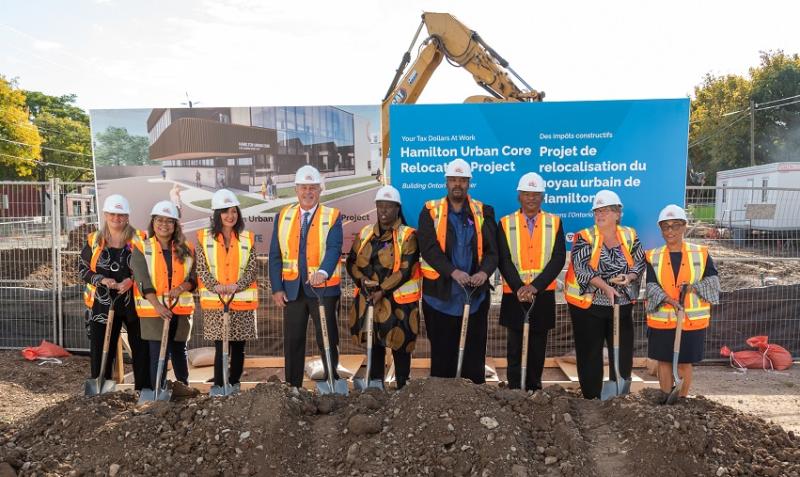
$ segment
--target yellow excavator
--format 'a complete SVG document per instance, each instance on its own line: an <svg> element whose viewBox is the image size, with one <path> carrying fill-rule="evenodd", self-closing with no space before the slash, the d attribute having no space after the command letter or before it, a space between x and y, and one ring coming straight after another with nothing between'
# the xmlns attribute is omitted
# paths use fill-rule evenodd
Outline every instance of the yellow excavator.
<svg viewBox="0 0 800 477"><path fill-rule="evenodd" d="M444 57L451 65L464 68L473 75L473 79L491 95L472 95L464 101L468 103L503 102L530 102L543 101L544 92L534 90L510 67L508 63L480 37L478 33L468 28L451 14L427 12L422 14L422 19L409 48L404 54L391 85L382 102L381 118L382 134L382 169L386 178L386 162L389 152L389 109L392 104L414 104ZM403 76L411 58L411 53L424 25L427 29L429 36L422 42L420 51L414 63ZM524 85L525 89L521 89L510 79L508 72Z"/></svg>

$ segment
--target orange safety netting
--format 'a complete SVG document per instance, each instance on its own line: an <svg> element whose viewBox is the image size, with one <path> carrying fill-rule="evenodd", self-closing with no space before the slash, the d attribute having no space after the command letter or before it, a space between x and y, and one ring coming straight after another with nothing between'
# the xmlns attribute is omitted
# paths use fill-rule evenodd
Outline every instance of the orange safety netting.
<svg viewBox="0 0 800 477"><path fill-rule="evenodd" d="M784 370L788 368L792 365L792 356L786 349L778 345L768 343L768 336L755 336L750 338L746 342L752 348L757 348L759 351L751 350L745 350L736 352L732 352L727 346L723 346L720 352L723 357L729 357L731 366L740 369L757 369Z"/></svg>
<svg viewBox="0 0 800 477"><path fill-rule="evenodd" d="M34 347L28 347L21 350L21 354L25 359L33 361L42 358L58 358L71 356L63 347L42 339L41 345Z"/></svg>

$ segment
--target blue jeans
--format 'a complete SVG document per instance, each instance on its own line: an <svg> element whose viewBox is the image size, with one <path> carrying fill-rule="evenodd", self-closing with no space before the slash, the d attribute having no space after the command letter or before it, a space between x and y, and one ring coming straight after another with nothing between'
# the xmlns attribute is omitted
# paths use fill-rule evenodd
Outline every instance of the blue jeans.
<svg viewBox="0 0 800 477"><path fill-rule="evenodd" d="M165 361L165 368L162 373L161 380L161 387L165 383L166 375L166 361L171 359L173 369L176 379L184 384L188 385L188 359L186 341L173 341L177 330L178 320L183 318L174 317L170 322ZM151 374L150 378L152 389L157 389L155 384L160 347L160 341L152 340L148 340L149 347Z"/></svg>

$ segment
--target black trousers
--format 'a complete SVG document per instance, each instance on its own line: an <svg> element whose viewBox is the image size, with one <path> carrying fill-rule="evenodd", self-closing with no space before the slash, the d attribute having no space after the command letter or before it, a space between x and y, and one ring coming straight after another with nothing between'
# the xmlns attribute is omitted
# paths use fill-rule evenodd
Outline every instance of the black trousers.
<svg viewBox="0 0 800 477"><path fill-rule="evenodd" d="M284 309L283 318L285 373L287 382L293 386L298 387L302 386L305 360L306 335L309 315L313 320L317 345L322 359L326 379L329 371L325 357L322 333L320 327L319 304L318 299L306 296L301 286L297 300L288 302ZM323 302L327 325L334 379L340 379L336 371L339 357L338 346L339 341L337 319L338 296L323 297Z"/></svg>
<svg viewBox="0 0 800 477"><path fill-rule="evenodd" d="M431 376L450 378L456 377L462 316L454 316L439 312L433 308L423 298L422 303L427 333L431 346ZM486 347L488 332L488 312L491 298L487 295L482 303L475 312L470 314L467 326L467 332L462 369L462 377L472 380L476 384L485 384L485 365Z"/></svg>
<svg viewBox="0 0 800 477"><path fill-rule="evenodd" d="M128 340L132 355L135 390L151 387L150 377L149 348L147 341L141 339L140 334L139 317L131 310L123 308L115 312L109 347L109 354L106 365L105 374L105 379L111 380L116 355L116 351L121 329L124 323L128 333ZM91 372L91 378L97 378L100 374L103 343L107 324L94 321L89 321L89 333Z"/></svg>
<svg viewBox="0 0 800 477"><path fill-rule="evenodd" d="M188 385L188 375L189 377L188 364L187 348L185 340L182 342L174 341L175 335L177 331L178 320L183 318L176 317L170 320L165 360L165 366L162 372L160 386L165 383L167 371L166 368L166 362L171 361L176 380ZM148 340L150 364L151 389L156 389L156 378L161 342L154 340Z"/></svg>
<svg viewBox="0 0 800 477"><path fill-rule="evenodd" d="M576 353L577 369L582 392L586 399L600 398L603 381L603 348L604 344L608 347L609 373L611 381L616 381L616 373L614 365L613 344L613 308L609 306L601 306L593 305L587 309L582 309L569 304ZM629 380L632 372L633 352L633 336L632 305L620 305L620 342L619 361L621 377Z"/></svg>
<svg viewBox="0 0 800 477"><path fill-rule="evenodd" d="M228 378L229 384L235 384L239 383L243 372L243 368L245 357L245 347L246 341L229 341L229 346L228 357L229 363ZM215 340L214 377L214 385L219 386L224 385L223 375L222 350L223 340Z"/></svg>
<svg viewBox="0 0 800 477"><path fill-rule="evenodd" d="M406 384L410 376L411 362L411 353L401 350L392 350L392 354L395 367L395 372L397 387L400 390ZM385 372L385 367L386 347L376 343L372 347L372 366L369 378L383 380Z"/></svg>
<svg viewBox="0 0 800 477"><path fill-rule="evenodd" d="M526 390L534 390L543 388L541 381L545 359L547 339L549 330L537 333L530 331L528 338L528 348L526 376ZM523 331L508 327L507 332L507 376L509 388L514 389L521 389L521 374L523 335Z"/></svg>

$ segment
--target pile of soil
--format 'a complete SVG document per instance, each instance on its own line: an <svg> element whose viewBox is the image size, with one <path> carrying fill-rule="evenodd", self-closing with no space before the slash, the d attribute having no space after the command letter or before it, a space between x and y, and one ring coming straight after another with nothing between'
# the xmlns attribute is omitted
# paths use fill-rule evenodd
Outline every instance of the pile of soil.
<svg viewBox="0 0 800 477"><path fill-rule="evenodd" d="M670 408L657 404L661 396L659 391L648 391L607 402L588 401L557 386L531 394L488 386L475 386L465 381L430 378L411 381L403 390L391 394L374 390L342 397L318 396L277 383L263 384L240 395L223 398L200 397L173 403L157 402L138 407L132 394L116 393L95 398L74 397L42 411L35 418L0 431L0 465L26 475L294 475L362 475L506 476L685 475L773 475L800 476L800 439L781 428L701 398L685 400Z"/></svg>

